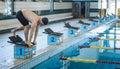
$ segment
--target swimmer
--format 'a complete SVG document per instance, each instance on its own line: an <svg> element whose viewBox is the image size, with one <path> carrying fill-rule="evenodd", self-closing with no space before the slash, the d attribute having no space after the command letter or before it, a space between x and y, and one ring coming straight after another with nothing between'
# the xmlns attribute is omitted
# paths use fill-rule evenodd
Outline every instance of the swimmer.
<svg viewBox="0 0 120 69"><path fill-rule="evenodd" d="M36 39L38 34L38 30L40 25L47 25L48 23L48 18L44 17L44 18L39 17L39 16L30 10L21 10L17 12L16 16L18 20L19 20L22 25L22 26L16 28L12 30L11 31L16 38L16 32L20 30L24 30L25 42L30 48L33 44L37 44ZM34 37L33 41L31 41L33 36L34 36ZM30 29L31 27L31 31Z"/></svg>

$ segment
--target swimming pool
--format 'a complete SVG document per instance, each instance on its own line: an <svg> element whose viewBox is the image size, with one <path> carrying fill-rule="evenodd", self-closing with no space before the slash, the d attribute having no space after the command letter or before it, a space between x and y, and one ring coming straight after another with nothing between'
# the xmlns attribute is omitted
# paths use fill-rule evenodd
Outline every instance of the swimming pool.
<svg viewBox="0 0 120 69"><path fill-rule="evenodd" d="M113 52L115 51L105 51L105 49L102 53L99 49L79 49L77 44L69 48L64 50L63 52L59 53L52 57L51 57L42 63L41 63L31 69L113 69L120 68L120 64L116 64L112 63L114 64L110 63L111 64L103 63L97 63L85 62L69 61L64 61L60 60L60 57L69 57L74 58L72 57L77 58L88 59L92 60L90 59L95 60L102 60L110 62L120 62L120 52L116 53ZM99 41L95 41L97 42L92 42L88 44L90 45L99 45Z"/></svg>

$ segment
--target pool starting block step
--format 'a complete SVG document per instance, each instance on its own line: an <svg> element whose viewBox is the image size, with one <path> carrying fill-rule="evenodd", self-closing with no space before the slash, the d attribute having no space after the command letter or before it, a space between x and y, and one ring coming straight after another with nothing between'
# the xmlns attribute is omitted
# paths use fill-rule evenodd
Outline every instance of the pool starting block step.
<svg viewBox="0 0 120 69"><path fill-rule="evenodd" d="M15 36L11 36L9 37L10 41L15 42L20 42L24 40L18 35L17 34L15 38Z"/></svg>
<svg viewBox="0 0 120 69"><path fill-rule="evenodd" d="M17 45L29 47L28 46L25 42L26 41L22 41L24 40L18 35L17 34L15 38L15 36L10 36L9 39L11 40L6 42L11 43Z"/></svg>
<svg viewBox="0 0 120 69"><path fill-rule="evenodd" d="M90 23L86 23L81 20L80 19L78 23L85 25L88 25L89 27Z"/></svg>
<svg viewBox="0 0 120 69"><path fill-rule="evenodd" d="M91 18L87 19L94 22L98 22L98 20L95 20Z"/></svg>
<svg viewBox="0 0 120 69"><path fill-rule="evenodd" d="M28 47L28 46L24 41L18 42L8 41L8 43L12 43L12 44L24 46Z"/></svg>
<svg viewBox="0 0 120 69"><path fill-rule="evenodd" d="M71 29L78 30L79 28L80 27L75 27L70 25L69 23L65 23L65 26L63 26L69 28L67 29Z"/></svg>

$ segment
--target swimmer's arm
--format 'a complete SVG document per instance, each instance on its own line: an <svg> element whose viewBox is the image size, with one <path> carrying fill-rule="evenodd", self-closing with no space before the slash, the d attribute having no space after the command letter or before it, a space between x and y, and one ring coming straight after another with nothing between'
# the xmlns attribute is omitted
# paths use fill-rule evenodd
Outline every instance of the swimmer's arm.
<svg viewBox="0 0 120 69"><path fill-rule="evenodd" d="M39 27L41 26L37 25L36 28L34 37L33 44L35 42L36 44L36 39L38 35Z"/></svg>
<svg viewBox="0 0 120 69"><path fill-rule="evenodd" d="M36 21L35 23L34 21L31 26L30 37L29 38L29 42L31 42L33 35L34 31L35 32L37 25Z"/></svg>

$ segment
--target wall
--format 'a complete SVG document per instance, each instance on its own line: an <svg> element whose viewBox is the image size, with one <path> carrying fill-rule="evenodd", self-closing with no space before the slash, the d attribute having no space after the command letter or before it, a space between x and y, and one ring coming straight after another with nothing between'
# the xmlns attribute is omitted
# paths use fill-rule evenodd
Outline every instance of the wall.
<svg viewBox="0 0 120 69"><path fill-rule="evenodd" d="M13 4L15 4L14 11L16 12L21 9L29 9L33 11L38 11L38 12L41 16L42 17L48 17L49 21L52 22L53 21L65 19L72 18L72 3L70 2L61 2L63 3L54 2L54 8L53 12L50 12L50 2L19 2L17 1ZM19 26L19 22L15 17L14 19L2 20L0 20L0 30L2 30L17 27L15 26ZM0 6L2 5L1 3Z"/></svg>
<svg viewBox="0 0 120 69"><path fill-rule="evenodd" d="M0 13L4 13L5 11L5 3L0 1Z"/></svg>
<svg viewBox="0 0 120 69"><path fill-rule="evenodd" d="M95 17L99 15L98 2L90 2L90 6L89 15L91 17Z"/></svg>

